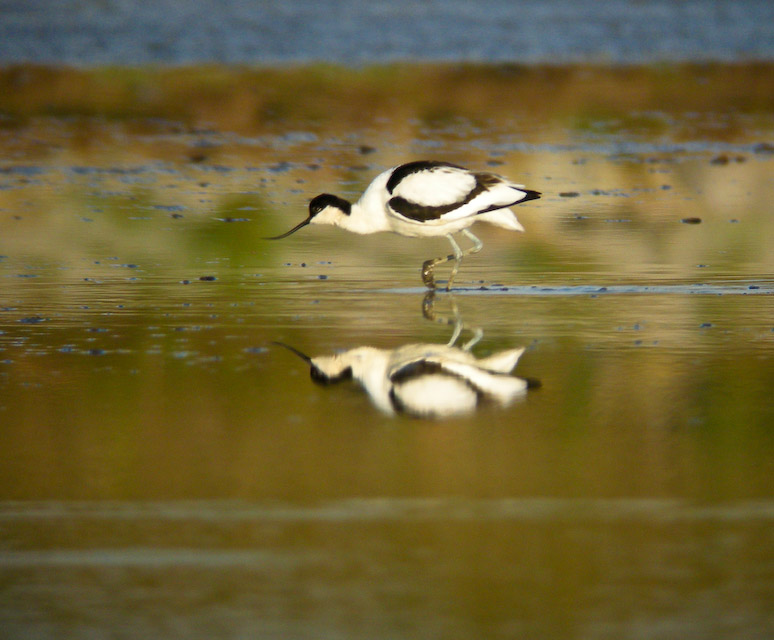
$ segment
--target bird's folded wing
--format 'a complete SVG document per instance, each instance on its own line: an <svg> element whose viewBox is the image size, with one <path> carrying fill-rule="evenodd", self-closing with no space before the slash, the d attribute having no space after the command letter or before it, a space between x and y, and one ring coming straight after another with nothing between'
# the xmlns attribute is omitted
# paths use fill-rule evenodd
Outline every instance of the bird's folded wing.
<svg viewBox="0 0 774 640"><path fill-rule="evenodd" d="M468 171L453 167L443 166L412 173L399 182L392 193L392 197L399 197L421 206L428 207L436 207L464 202L472 190L476 188L476 177Z"/></svg>

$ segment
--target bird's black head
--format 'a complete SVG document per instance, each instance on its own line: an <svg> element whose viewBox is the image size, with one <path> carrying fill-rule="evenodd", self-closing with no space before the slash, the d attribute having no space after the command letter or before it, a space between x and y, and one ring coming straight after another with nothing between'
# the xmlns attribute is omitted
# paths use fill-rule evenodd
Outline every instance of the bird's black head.
<svg viewBox="0 0 774 640"><path fill-rule="evenodd" d="M352 366L347 366L339 370L324 371L323 369L312 363L310 370L310 376L313 382L322 386L329 386L344 381L351 380L353 376Z"/></svg>
<svg viewBox="0 0 774 640"><path fill-rule="evenodd" d="M344 199L334 195L328 194L320 194L311 200L309 204L309 216L300 223L288 231L279 235L266 238L271 240L282 239L287 237L302 228L310 224L336 224L337 216L335 211L331 210L328 214L321 216L315 220L314 218L330 207L342 212L345 215L350 215L351 209L351 203Z"/></svg>
<svg viewBox="0 0 774 640"><path fill-rule="evenodd" d="M309 204L309 220L330 206L342 210L346 215L350 215L351 209L351 203L344 199L332 194L323 193L313 198Z"/></svg>

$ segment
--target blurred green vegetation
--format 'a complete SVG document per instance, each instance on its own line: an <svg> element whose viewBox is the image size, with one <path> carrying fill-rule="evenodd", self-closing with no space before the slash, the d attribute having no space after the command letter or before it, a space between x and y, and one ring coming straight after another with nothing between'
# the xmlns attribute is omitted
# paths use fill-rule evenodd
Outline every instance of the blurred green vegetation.
<svg viewBox="0 0 774 640"><path fill-rule="evenodd" d="M770 114L774 107L771 64L708 64L625 67L481 65L470 64L369 66L356 69L327 65L268 68L202 66L182 68L131 68L65 69L25 65L0 68L0 111L6 124L36 116L73 117L99 117L111 120L163 118L191 127L210 126L241 132L272 126L329 126L334 121L347 128L377 115L397 119L411 112L431 121L446 120L450 115L491 120L509 119L518 114L539 114L543 120L573 117L581 126L634 110L641 112ZM651 127L658 124L658 117L634 115L631 125Z"/></svg>

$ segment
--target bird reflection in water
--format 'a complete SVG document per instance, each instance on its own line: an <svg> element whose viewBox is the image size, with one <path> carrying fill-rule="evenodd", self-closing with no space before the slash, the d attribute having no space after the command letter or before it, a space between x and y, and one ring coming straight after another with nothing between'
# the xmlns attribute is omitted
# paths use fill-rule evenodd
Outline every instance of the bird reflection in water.
<svg viewBox="0 0 774 640"><path fill-rule="evenodd" d="M471 413L486 404L504 407L525 396L528 389L540 386L539 381L510 375L526 348L507 349L483 358L477 358L471 351L484 335L482 329L472 329L473 336L461 346L455 346L464 329L457 307L452 298L452 317L436 314L434 307L434 292L428 292L423 301L423 315L430 320L455 326L448 344L409 344L393 349L383 349L366 346L356 347L334 355L311 357L284 343L278 343L296 354L308 363L312 380L320 385L329 385L353 379L363 387L375 405L383 412L392 415L398 414L424 418L443 418Z"/></svg>

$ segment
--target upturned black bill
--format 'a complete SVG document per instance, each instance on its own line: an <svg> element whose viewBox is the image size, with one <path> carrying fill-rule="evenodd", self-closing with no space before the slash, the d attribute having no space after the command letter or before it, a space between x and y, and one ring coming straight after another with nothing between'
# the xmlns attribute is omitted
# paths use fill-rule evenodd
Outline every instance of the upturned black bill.
<svg viewBox="0 0 774 640"><path fill-rule="evenodd" d="M312 218L308 218L303 221L293 228L286 232L282 234L276 236L264 238L272 240L282 239L289 236L310 223L311 219Z"/></svg>

